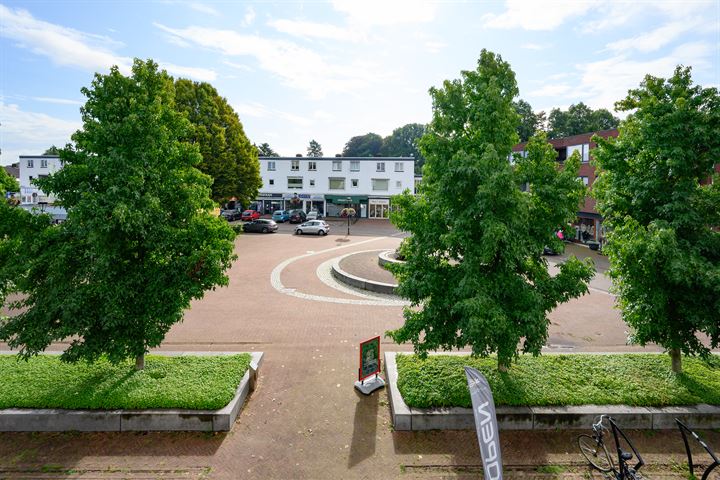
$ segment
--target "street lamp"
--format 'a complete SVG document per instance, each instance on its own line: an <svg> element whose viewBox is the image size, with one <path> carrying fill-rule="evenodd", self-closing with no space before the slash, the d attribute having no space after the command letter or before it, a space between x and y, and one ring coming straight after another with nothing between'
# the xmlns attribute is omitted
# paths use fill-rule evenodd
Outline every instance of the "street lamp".
<svg viewBox="0 0 720 480"><path fill-rule="evenodd" d="M355 214L355 210L351 207L349 205L352 205L352 198L348 196L345 200L346 205L348 205L343 211L347 219L347 236L351 235L350 234L350 217Z"/></svg>

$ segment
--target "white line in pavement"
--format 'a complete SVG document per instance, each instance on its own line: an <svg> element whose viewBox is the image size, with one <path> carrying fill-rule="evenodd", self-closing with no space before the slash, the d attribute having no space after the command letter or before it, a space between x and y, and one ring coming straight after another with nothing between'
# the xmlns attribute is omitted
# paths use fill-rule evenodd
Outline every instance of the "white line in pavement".
<svg viewBox="0 0 720 480"><path fill-rule="evenodd" d="M388 237L377 237L351 244L334 247L316 252L301 255L287 259L276 266L271 273L271 285L279 292L287 295L309 300L333 303L360 305L391 306L404 305L396 301L382 300L371 300L347 299L308 294L296 291L295 289L285 287L282 282L280 277L282 272L287 266L296 261L305 258L368 243L387 238Z"/></svg>

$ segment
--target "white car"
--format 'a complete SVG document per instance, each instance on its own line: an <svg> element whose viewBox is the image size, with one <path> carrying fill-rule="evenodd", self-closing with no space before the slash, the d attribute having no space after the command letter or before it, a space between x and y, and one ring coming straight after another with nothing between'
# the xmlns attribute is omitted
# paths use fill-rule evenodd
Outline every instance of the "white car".
<svg viewBox="0 0 720 480"><path fill-rule="evenodd" d="M322 236L327 235L330 231L330 226L325 221L319 220L311 220L296 226L295 231L295 235L301 235L305 233L311 233L316 234Z"/></svg>
<svg viewBox="0 0 720 480"><path fill-rule="evenodd" d="M317 210L313 210L309 212L308 213L306 219L306 220L310 221L311 220L319 220L323 217L322 216Z"/></svg>

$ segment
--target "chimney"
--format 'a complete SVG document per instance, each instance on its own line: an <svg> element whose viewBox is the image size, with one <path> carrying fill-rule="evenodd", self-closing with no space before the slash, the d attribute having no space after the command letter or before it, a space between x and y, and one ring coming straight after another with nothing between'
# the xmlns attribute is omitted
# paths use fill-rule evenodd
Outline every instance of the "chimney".
<svg viewBox="0 0 720 480"><path fill-rule="evenodd" d="M302 157L302 154L299 153L294 156L298 157Z"/></svg>
<svg viewBox="0 0 720 480"><path fill-rule="evenodd" d="M342 157L342 155L340 154L335 154L335 157Z"/></svg>

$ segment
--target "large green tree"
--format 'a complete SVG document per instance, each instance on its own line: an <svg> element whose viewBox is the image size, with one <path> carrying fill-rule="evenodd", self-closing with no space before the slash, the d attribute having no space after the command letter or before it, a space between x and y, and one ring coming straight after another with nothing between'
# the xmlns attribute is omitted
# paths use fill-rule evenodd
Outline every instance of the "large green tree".
<svg viewBox="0 0 720 480"><path fill-rule="evenodd" d="M380 135L373 133L369 133L364 135L352 137L345 145L342 155L345 157L370 157L380 155L383 144L383 139Z"/></svg>
<svg viewBox="0 0 720 480"><path fill-rule="evenodd" d="M224 273L233 259L234 234L228 224L210 213L214 205L210 197L211 178L195 168L202 160L196 145L181 141L193 130L189 120L175 110L173 80L152 61L134 60L131 76L126 77L114 66L107 75L95 74L91 87L81 89L88 100L81 109L83 127L72 136L73 143L61 151L64 168L36 182L43 191L53 194L68 211L67 222L50 227L48 216L15 216L16 231L0 236L0 285L2 294L19 293L22 299L11 304L14 315L0 322L0 338L25 357L39 353L55 341L70 341L61 358L66 361L94 360L105 354L112 362L135 357L137 368L143 368L145 352L159 345L172 325L180 321L191 300L201 298L206 290L228 283ZM7 258L24 241L22 256Z"/></svg>
<svg viewBox="0 0 720 480"><path fill-rule="evenodd" d="M608 242L604 250L609 255L611 276L618 294L623 318L633 329L632 340L641 345L654 342L667 349L672 359L673 372L681 372L681 354L708 354L708 346L720 346L720 231L720 178L716 173L713 183L703 183L713 176L713 168L720 158L720 98L716 88L702 88L692 84L690 68L678 67L669 80L647 75L638 89L630 90L627 97L616 104L616 110L633 112L622 122L617 139L594 138L599 147L592 152L600 173L592 190L598 201L598 208L609 228Z"/></svg>
<svg viewBox="0 0 720 480"><path fill-rule="evenodd" d="M7 192L20 192L20 187L19 183L17 179L9 175L5 169L0 165L0 195L3 195Z"/></svg>
<svg viewBox="0 0 720 480"><path fill-rule="evenodd" d="M424 134L426 130L426 126L418 123L411 123L395 129L392 134L384 139L381 154L384 156L402 156L406 157L413 156L415 159L415 173L420 174L422 170L425 160L419 148L418 142Z"/></svg>
<svg viewBox="0 0 720 480"><path fill-rule="evenodd" d="M513 104L516 112L520 117L520 122L517 129L520 142L526 142L537 131L543 129L546 118L545 117L545 112L541 111L537 113L534 112L531 105L524 100L520 99Z"/></svg>
<svg viewBox="0 0 720 480"><path fill-rule="evenodd" d="M602 109L594 110L581 102L580 103L571 105L566 112L556 108L551 110L548 120L548 133L550 138L558 138L598 131L612 129L617 127L619 123L619 119L611 114L607 109Z"/></svg>
<svg viewBox="0 0 720 480"><path fill-rule="evenodd" d="M307 156L310 157L314 157L318 158L323 156L322 148L320 144L316 141L314 139L312 140L311 140L307 149Z"/></svg>
<svg viewBox="0 0 720 480"><path fill-rule="evenodd" d="M258 190L262 184L258 159L257 150L247 138L237 114L211 84L194 82L186 79L180 79L175 82L175 104L178 111L186 115L192 124L192 128L188 133L187 140L198 145L203 160L197 168L213 178L212 191L212 198L219 202L235 197L242 205L248 205L257 198Z"/></svg>
<svg viewBox="0 0 720 480"><path fill-rule="evenodd" d="M399 228L412 234L400 247L407 263L396 267L400 294L413 304L404 310L405 325L388 334L397 342L411 341L419 354L433 350L472 347L473 355L487 355L497 351L499 369L506 369L519 350L538 355L547 339L549 322L546 314L558 304L583 293L593 272L592 266L573 258L560 265L560 273L551 277L542 254L544 245L556 243L555 230L574 217L585 188L576 179L580 161L576 154L567 160L562 171L557 168L555 151L542 134L529 141L527 158L518 157L514 168L507 158L518 139L516 130L519 119L512 102L518 92L514 72L500 56L483 49L475 70L462 72L460 79L445 81L442 88L432 88L433 118L420 145L426 159L422 192L417 196L406 194L394 198L398 210L391 218ZM519 186L527 181L530 190L524 193Z"/></svg>

